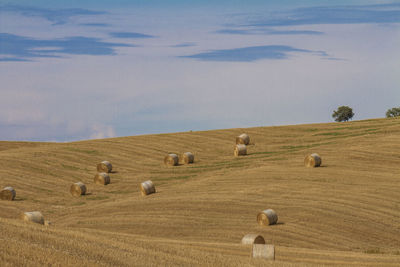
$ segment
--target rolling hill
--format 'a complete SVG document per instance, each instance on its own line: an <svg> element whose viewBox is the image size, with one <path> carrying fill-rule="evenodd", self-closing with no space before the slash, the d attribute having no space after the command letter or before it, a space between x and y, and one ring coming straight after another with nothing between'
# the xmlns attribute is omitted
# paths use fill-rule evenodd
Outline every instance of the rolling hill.
<svg viewBox="0 0 400 267"><path fill-rule="evenodd" d="M13 186L17 193L15 201L0 201L0 262L2 266L84 265L89 266L261 266L267 263L276 266L319 266L323 265L368 266L400 266L400 119L375 119L352 122L220 130L125 137L64 143L0 142L0 187ZM251 248L240 244L241 238L248 233L258 233L264 236L267 244L275 244L276 256L274 263L250 258ZM93 183L97 162L109 160L114 165L110 185L102 186ZM162 158L168 153L182 153L191 150L195 155L195 164L165 167ZM235 137L244 132L250 135L252 145L248 145L248 156L233 157ZM257 212L268 208L274 209L279 216L278 224L266 227L259 226L256 221ZM47 220L52 222L51 226L23 222L20 217L24 211L41 211ZM322 166L318 168L305 168L303 161L305 156L314 151L322 156ZM79 197L72 197L68 190L71 184L78 181L85 182L89 194ZM154 183L158 193L144 197L140 195L139 183L151 179Z"/></svg>

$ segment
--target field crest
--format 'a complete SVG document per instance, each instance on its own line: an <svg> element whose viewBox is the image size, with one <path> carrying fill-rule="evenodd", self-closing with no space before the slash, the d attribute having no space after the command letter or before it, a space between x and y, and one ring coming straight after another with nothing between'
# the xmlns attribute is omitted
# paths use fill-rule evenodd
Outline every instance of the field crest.
<svg viewBox="0 0 400 267"><path fill-rule="evenodd" d="M42 265L47 264L76 265L175 265L256 266L266 264L262 260L250 260L250 249L240 245L241 238L249 232L263 235L267 243L276 245L276 259L273 266L351 265L356 266L399 266L400 259L400 121L396 119L378 119L354 122L222 130L139 136L62 143L0 142L0 155L3 165L0 171L0 187L13 186L17 192L16 201L0 201L0 262L6 265ZM93 183L97 162L109 160L114 165L110 185L102 186ZM195 164L165 167L162 160L167 153L180 153L191 151L195 156ZM20 220L21 212L39 210L53 224L49 227L25 223ZM257 212L268 208L275 209L279 218L277 226L260 227L256 221ZM245 131L251 139L247 156L237 158L233 156L235 137ZM303 167L304 156L314 152L322 156L322 167L312 169ZM86 184L89 195L73 198L68 190L71 184L80 181ZM153 180L158 193L141 197L139 184L147 180Z"/></svg>

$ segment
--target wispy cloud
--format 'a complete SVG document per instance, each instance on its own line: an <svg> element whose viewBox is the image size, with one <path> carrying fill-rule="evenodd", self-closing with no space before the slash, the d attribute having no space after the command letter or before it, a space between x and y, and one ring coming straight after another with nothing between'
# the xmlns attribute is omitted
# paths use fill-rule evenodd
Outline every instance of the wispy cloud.
<svg viewBox="0 0 400 267"><path fill-rule="evenodd" d="M60 57L61 54L74 55L116 55L115 48L118 47L132 47L133 45L118 43L103 42L100 38L91 38L78 36L59 39L45 40L41 39L37 39L5 33L0 33L0 61L27 61L33 58Z"/></svg>
<svg viewBox="0 0 400 267"><path fill-rule="evenodd" d="M103 23L82 23L78 25L80 26L95 27L108 27L112 26L111 24Z"/></svg>
<svg viewBox="0 0 400 267"><path fill-rule="evenodd" d="M4 58L0 58L0 62L22 62L31 61L26 59L21 58L11 57L2 57Z"/></svg>
<svg viewBox="0 0 400 267"><path fill-rule="evenodd" d="M108 125L94 124L91 128L91 132L90 139L99 139L115 137L116 135L115 131L113 127Z"/></svg>
<svg viewBox="0 0 400 267"><path fill-rule="evenodd" d="M286 12L276 13L267 17L249 18L247 25L250 26L286 26L301 25L324 24L347 24L370 23L396 23L400 22L400 3L394 3L392 4L360 5L360 6L353 5L345 6L327 6L299 8Z"/></svg>
<svg viewBox="0 0 400 267"><path fill-rule="evenodd" d="M141 33L131 32L111 32L110 35L111 37L118 38L154 38L154 36Z"/></svg>
<svg viewBox="0 0 400 267"><path fill-rule="evenodd" d="M312 53L317 54L321 56L327 56L326 52L320 51L314 51L294 48L290 46L278 45L268 45L266 46L258 46L230 49L215 50L186 56L182 56L185 58L191 58L199 60L208 61L219 61L242 62L250 62L263 59L284 59L288 58L290 52Z"/></svg>
<svg viewBox="0 0 400 267"><path fill-rule="evenodd" d="M179 48L182 47L191 47L196 46L196 43L188 42L184 42L186 43L182 43L170 46L171 47Z"/></svg>
<svg viewBox="0 0 400 267"><path fill-rule="evenodd" d="M38 17L43 18L53 23L53 25L59 25L67 23L71 17L78 16L89 16L107 14L107 12L101 11L95 11L86 9L78 8L58 9L54 9L34 7L23 6L13 5L5 5L0 7L0 13L15 13L30 17Z"/></svg>
<svg viewBox="0 0 400 267"><path fill-rule="evenodd" d="M324 34L324 33L320 31L304 30L285 30L263 29L255 28L253 29L222 29L215 32L216 33L221 34L242 35L320 35Z"/></svg>
<svg viewBox="0 0 400 267"><path fill-rule="evenodd" d="M324 57L323 59L333 61L348 61L348 60L344 58L340 58L332 57L326 56L328 57Z"/></svg>

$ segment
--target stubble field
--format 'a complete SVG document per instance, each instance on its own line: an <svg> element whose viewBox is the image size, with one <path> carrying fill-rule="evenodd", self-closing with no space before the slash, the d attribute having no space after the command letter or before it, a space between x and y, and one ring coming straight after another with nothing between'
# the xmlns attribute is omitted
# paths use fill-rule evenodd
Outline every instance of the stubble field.
<svg viewBox="0 0 400 267"><path fill-rule="evenodd" d="M269 264L276 266L318 266L323 265L368 266L400 266L400 121L396 119L377 119L354 122L222 130L127 137L64 143L0 142L0 187L13 186L18 194L14 201L0 201L0 265L55 266L156 266L258 266ZM251 247L240 245L241 238L249 232L263 235L267 243L275 245L276 259L273 263L250 258ZM106 186L93 184L97 162L109 160L114 165L110 184ZM195 153L195 164L165 167L162 160L167 153L182 153L188 151ZM235 137L244 132L249 134L252 143L248 148L248 156L233 157ZM278 224L266 227L259 226L256 221L257 212L268 208L274 209L279 216ZM53 222L51 226L26 223L19 218L24 211L42 211L45 219ZM304 157L314 151L322 156L322 166L318 168L306 168L303 164ZM80 181L85 182L89 194L75 198L68 192L71 184ZM157 193L145 197L140 194L139 183L150 179L155 183Z"/></svg>

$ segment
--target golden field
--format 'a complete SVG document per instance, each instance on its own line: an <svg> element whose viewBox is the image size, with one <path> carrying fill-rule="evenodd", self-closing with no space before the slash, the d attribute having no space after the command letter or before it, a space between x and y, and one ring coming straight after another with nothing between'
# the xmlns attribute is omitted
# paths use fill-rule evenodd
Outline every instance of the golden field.
<svg viewBox="0 0 400 267"><path fill-rule="evenodd" d="M0 142L0 187L13 186L17 193L15 201L0 201L0 266L7 266L210 266L314 266L329 265L352 266L400 266L400 119L375 119L353 122L221 130L138 136L64 143ZM267 243L275 245L276 257L274 262L250 258L251 247L240 245L241 238L249 232L263 235ZM115 172L110 174L111 183L105 186L94 184L93 179L96 172L96 164L104 160L111 161ZM167 167L162 163L167 152L180 154L187 151L194 152L195 164ZM244 132L250 135L252 145L248 145L248 156L233 157L235 137ZM257 212L269 208L275 209L279 217L277 225L262 227L256 223ZM40 211L53 224L49 226L23 222L20 217L24 211ZM322 166L318 168L305 168L303 161L305 156L315 151L322 157ZM71 184L80 181L87 185L88 195L73 198L69 191ZM147 196L141 196L139 184L152 179L158 193Z"/></svg>

